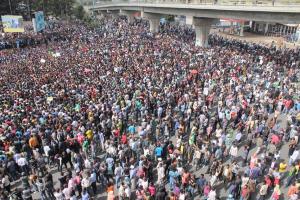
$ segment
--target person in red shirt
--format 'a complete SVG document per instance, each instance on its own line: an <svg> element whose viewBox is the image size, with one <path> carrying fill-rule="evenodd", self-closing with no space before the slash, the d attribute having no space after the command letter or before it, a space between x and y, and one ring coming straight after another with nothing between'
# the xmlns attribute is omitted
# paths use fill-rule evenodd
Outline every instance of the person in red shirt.
<svg viewBox="0 0 300 200"><path fill-rule="evenodd" d="M120 131L121 130L117 129L113 132L114 134L114 136L118 138L120 135Z"/></svg>
<svg viewBox="0 0 300 200"><path fill-rule="evenodd" d="M292 106L293 102L291 99L287 99L289 100L285 100L284 103L284 111L282 112L287 113L288 113L288 112Z"/></svg>
<svg viewBox="0 0 300 200"><path fill-rule="evenodd" d="M269 188L272 186L272 181L269 176L265 176L265 181Z"/></svg>
<svg viewBox="0 0 300 200"><path fill-rule="evenodd" d="M121 138L122 145L123 144L127 144L127 135L124 133Z"/></svg>
<svg viewBox="0 0 300 200"><path fill-rule="evenodd" d="M184 170L184 173L182 175L182 183L184 187L188 184L190 177L190 173L187 172L187 170Z"/></svg>
<svg viewBox="0 0 300 200"><path fill-rule="evenodd" d="M10 143L7 141L6 140L3 144L4 151L8 152L9 151Z"/></svg>
<svg viewBox="0 0 300 200"><path fill-rule="evenodd" d="M297 185L296 187L296 183L293 183L293 185L289 187L288 192L288 197L290 197L294 194L298 193L299 191Z"/></svg>
<svg viewBox="0 0 300 200"><path fill-rule="evenodd" d="M246 185L242 188L241 192L241 196L240 200L249 200L250 198L250 191L248 187L248 185Z"/></svg>
<svg viewBox="0 0 300 200"><path fill-rule="evenodd" d="M154 182L151 182L149 187L148 188L149 193L151 197L155 197L156 191L156 189L153 183Z"/></svg>

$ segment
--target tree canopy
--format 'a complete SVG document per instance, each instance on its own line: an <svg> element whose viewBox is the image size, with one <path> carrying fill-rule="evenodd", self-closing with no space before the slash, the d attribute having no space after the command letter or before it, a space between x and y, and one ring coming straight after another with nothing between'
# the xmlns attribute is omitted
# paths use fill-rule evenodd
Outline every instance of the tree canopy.
<svg viewBox="0 0 300 200"><path fill-rule="evenodd" d="M11 14L20 14L19 11L19 7L18 9L20 2L21 4L22 0L1 0L0 3L0 15Z"/></svg>
<svg viewBox="0 0 300 200"><path fill-rule="evenodd" d="M40 10L44 11L46 15L62 16L63 15L71 15L75 4L75 0L1 0L0 3L0 13L1 15L8 14L19 14L25 16L29 16L28 10L29 11L30 9L30 13L34 13L36 11L40 11Z"/></svg>

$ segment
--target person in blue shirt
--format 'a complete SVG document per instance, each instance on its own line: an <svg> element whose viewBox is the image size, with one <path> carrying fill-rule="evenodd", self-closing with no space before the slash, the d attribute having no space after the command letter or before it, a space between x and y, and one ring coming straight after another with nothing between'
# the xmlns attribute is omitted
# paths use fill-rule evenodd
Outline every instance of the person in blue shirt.
<svg viewBox="0 0 300 200"><path fill-rule="evenodd" d="M300 102L296 102L295 104L294 102L294 108L296 111L300 111Z"/></svg>
<svg viewBox="0 0 300 200"><path fill-rule="evenodd" d="M204 174L201 174L201 175L196 181L198 189L198 190L201 196L203 193L204 187L207 182L204 176Z"/></svg>
<svg viewBox="0 0 300 200"><path fill-rule="evenodd" d="M155 150L155 156L156 160L159 158L161 158L163 150L163 149L160 145L156 147Z"/></svg>
<svg viewBox="0 0 300 200"><path fill-rule="evenodd" d="M135 134L135 130L136 132L135 127L134 125L130 125L128 128L128 132L131 134Z"/></svg>
<svg viewBox="0 0 300 200"><path fill-rule="evenodd" d="M173 169L169 171L169 180L170 188L174 188L172 187L174 186L176 182L178 177L179 177L179 174L177 170Z"/></svg>
<svg viewBox="0 0 300 200"><path fill-rule="evenodd" d="M90 198L88 193L86 189L84 189L82 195L82 200L89 200Z"/></svg>

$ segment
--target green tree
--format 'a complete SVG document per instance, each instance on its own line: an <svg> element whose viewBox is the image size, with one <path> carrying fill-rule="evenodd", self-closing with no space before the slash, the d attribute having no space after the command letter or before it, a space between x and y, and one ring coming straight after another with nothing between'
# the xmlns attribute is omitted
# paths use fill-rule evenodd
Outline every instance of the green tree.
<svg viewBox="0 0 300 200"><path fill-rule="evenodd" d="M11 14L20 14L19 7L20 2L22 2L22 0L0 0L0 15Z"/></svg>
<svg viewBox="0 0 300 200"><path fill-rule="evenodd" d="M75 2L75 0L29 0L31 4L31 7L33 11L43 10L44 11L46 15L63 16L69 16L73 13L72 12Z"/></svg>
<svg viewBox="0 0 300 200"><path fill-rule="evenodd" d="M172 22L174 21L174 15L168 15L166 18L167 21Z"/></svg>
<svg viewBox="0 0 300 200"><path fill-rule="evenodd" d="M84 19L86 14L82 5L77 5L79 6L74 7L73 12L74 16L78 19L82 20Z"/></svg>

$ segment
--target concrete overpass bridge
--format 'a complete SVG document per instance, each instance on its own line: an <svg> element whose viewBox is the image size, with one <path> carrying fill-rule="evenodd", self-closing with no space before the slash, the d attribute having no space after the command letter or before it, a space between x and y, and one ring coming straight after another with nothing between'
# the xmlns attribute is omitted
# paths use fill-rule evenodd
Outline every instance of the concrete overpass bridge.
<svg viewBox="0 0 300 200"><path fill-rule="evenodd" d="M133 15L140 11L140 16L150 21L150 32L156 32L158 29L160 18L165 15L179 15L186 16L187 24L194 25L196 33L196 45L203 46L208 46L207 40L211 25L221 18L237 19L247 21L256 21L273 22L287 24L300 24L300 0L294 0L292 4L285 3L283 0L277 0L276 5L274 0L272 0L272 3L266 0L260 2L256 0L252 3L247 0L232 0L234 1L227 0L225 4L224 1L218 2L214 0L208 4L208 3L201 0L197 0L197 2L189 0L183 2L180 0L169 1L169 2L159 0L153 1L146 0L142 2L138 1L133 1L127 2L123 1L99 2L93 4L89 9L90 10L97 14L105 12L109 12L117 14L122 14L127 16L129 20L133 19Z"/></svg>

